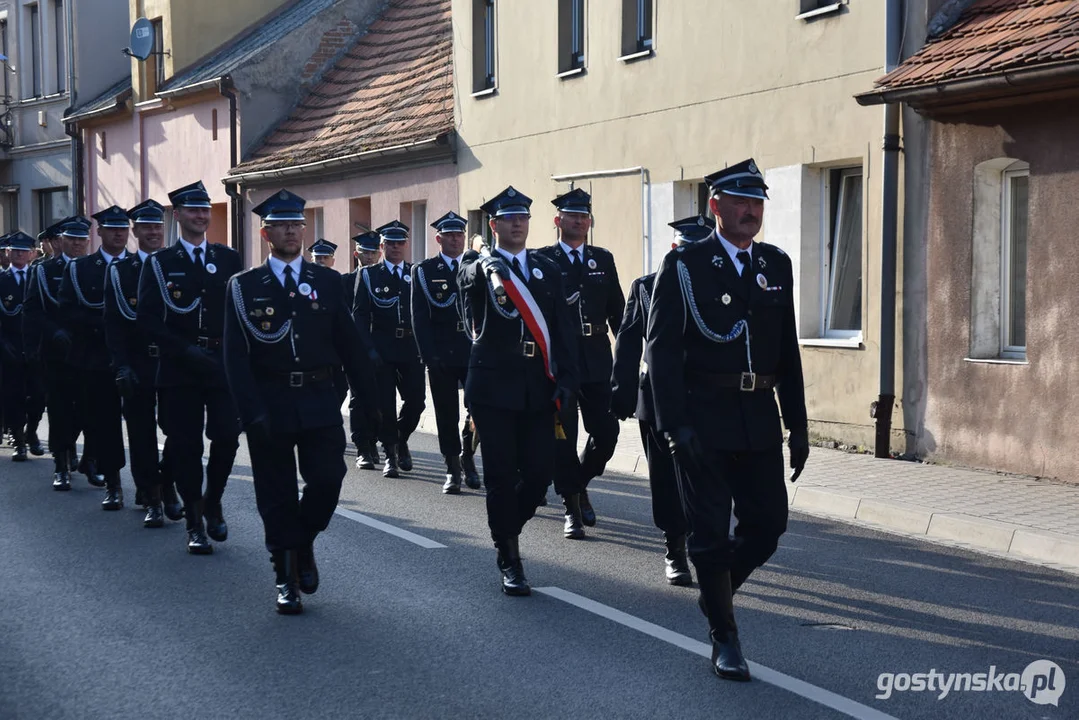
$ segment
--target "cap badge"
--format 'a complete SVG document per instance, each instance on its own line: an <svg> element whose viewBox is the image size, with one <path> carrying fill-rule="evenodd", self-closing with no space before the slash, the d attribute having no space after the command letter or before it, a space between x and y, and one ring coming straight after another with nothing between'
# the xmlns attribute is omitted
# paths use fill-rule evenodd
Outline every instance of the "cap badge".
<svg viewBox="0 0 1079 720"><path fill-rule="evenodd" d="M721 296L721 300L724 305L729 305L731 302L731 297L730 295L725 293Z"/></svg>
<svg viewBox="0 0 1079 720"><path fill-rule="evenodd" d="M513 188L510 188L506 193L508 197L515 197L517 193L516 192Z"/></svg>
<svg viewBox="0 0 1079 720"><path fill-rule="evenodd" d="M698 216L697 221L697 225L701 227L705 226L705 222L703 217Z"/></svg>
<svg viewBox="0 0 1079 720"><path fill-rule="evenodd" d="M751 160L747 167L748 171L752 173L758 173L759 171L754 161Z"/></svg>
<svg viewBox="0 0 1079 720"><path fill-rule="evenodd" d="M288 193L284 190L283 190L278 193L278 198L284 200L288 199Z"/></svg>
<svg viewBox="0 0 1079 720"><path fill-rule="evenodd" d="M532 275L537 279L542 280L544 276L541 270L537 267L532 269Z"/></svg>

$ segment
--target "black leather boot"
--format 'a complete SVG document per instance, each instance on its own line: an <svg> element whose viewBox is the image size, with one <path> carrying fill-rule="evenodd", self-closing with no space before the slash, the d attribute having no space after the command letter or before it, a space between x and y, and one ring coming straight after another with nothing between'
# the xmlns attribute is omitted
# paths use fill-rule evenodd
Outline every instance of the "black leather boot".
<svg viewBox="0 0 1079 720"><path fill-rule="evenodd" d="M25 432L21 429L15 429L13 432L13 443L15 451L12 456L12 460L16 462L24 462L28 460L28 452L26 443Z"/></svg>
<svg viewBox="0 0 1079 720"><path fill-rule="evenodd" d="M115 472L109 474L106 478L106 495L101 504L102 509L106 511L115 511L123 508L123 496L119 472Z"/></svg>
<svg viewBox="0 0 1079 720"><path fill-rule="evenodd" d="M502 576L501 588L503 593L512 596L527 596L531 594L531 589L525 576L519 550L519 544L518 537L510 539L496 541L497 555L497 563Z"/></svg>
<svg viewBox="0 0 1079 720"><path fill-rule="evenodd" d="M692 586L692 576L689 568L686 547L686 535L671 536L665 533L664 537L666 550L665 559L665 575L668 584L676 586Z"/></svg>
<svg viewBox="0 0 1079 720"><path fill-rule="evenodd" d="M358 449L357 468L368 470L374 470L380 461L378 454L377 449L372 446L365 449Z"/></svg>
<svg viewBox="0 0 1079 720"><path fill-rule="evenodd" d="M442 489L443 494L459 494L461 490L462 474L462 469L459 457L455 456L446 457L447 472L446 479Z"/></svg>
<svg viewBox="0 0 1079 720"><path fill-rule="evenodd" d="M212 499L210 500L204 500L204 508L203 515L205 522L206 531L210 538L217 542L223 542L227 540L228 534L228 527L223 516L223 512L220 499Z"/></svg>
<svg viewBox="0 0 1079 720"><path fill-rule="evenodd" d="M297 577L298 561L296 549L286 551L275 551L271 553L271 561L274 567L276 575L276 611L280 614L292 615L303 613L303 607Z"/></svg>
<svg viewBox="0 0 1079 720"><path fill-rule="evenodd" d="M313 542L298 551L298 577L299 589L305 594L314 594L317 590L319 586L319 574L313 549Z"/></svg>
<svg viewBox="0 0 1079 720"><path fill-rule="evenodd" d="M586 535L582 522L581 514L580 497L577 493L563 497L563 502L566 510L565 514L564 537L568 539L584 539Z"/></svg>
<svg viewBox="0 0 1079 720"><path fill-rule="evenodd" d="M45 449L38 436L35 430L28 430L26 434L26 441L31 455L37 456L39 457L45 455Z"/></svg>
<svg viewBox="0 0 1079 720"><path fill-rule="evenodd" d="M54 479L52 486L55 491L71 491L71 486L70 473L66 470L57 471L54 475Z"/></svg>
<svg viewBox="0 0 1079 720"><path fill-rule="evenodd" d="M384 447L386 458L382 473L385 478L400 478L398 459L395 449L391 447Z"/></svg>
<svg viewBox="0 0 1079 720"><path fill-rule="evenodd" d="M701 606L706 612L710 627L710 637L712 644L711 658L713 670L720 678L738 681L750 681L750 675L748 665L742 653L737 628L734 617L733 596L729 571L713 569L703 570L698 566L698 581L701 591Z"/></svg>
<svg viewBox="0 0 1079 720"><path fill-rule="evenodd" d="M584 525L590 527L595 526L597 521L596 514L590 502L586 489L582 489L580 496L581 517Z"/></svg>
<svg viewBox="0 0 1079 720"><path fill-rule="evenodd" d="M476 490L481 487L481 481L476 466L474 456L471 447L466 447L460 458L460 464L464 474L464 481L466 486L470 489Z"/></svg>
<svg viewBox="0 0 1079 720"><path fill-rule="evenodd" d="M85 454L80 464L81 470L86 477L89 484L95 487L106 487L107 483L105 476L98 472L95 461L91 458L86 458Z"/></svg>
<svg viewBox="0 0 1079 720"><path fill-rule="evenodd" d="M175 486L171 482L167 482L161 487L162 497L162 508L165 516L172 521L178 521L184 518L185 514L184 508L176 492Z"/></svg>
<svg viewBox="0 0 1079 720"><path fill-rule="evenodd" d="M193 505L185 506L185 514L187 521L186 533L187 537L187 553L208 555L213 553L213 547L206 534L202 518L203 504L201 500Z"/></svg>
<svg viewBox="0 0 1079 720"><path fill-rule="evenodd" d="M401 471L410 472L413 468L413 461L407 442L401 442L398 447L398 464Z"/></svg>
<svg viewBox="0 0 1079 720"><path fill-rule="evenodd" d="M144 528L160 528L164 526L164 514L162 504L161 488L159 487L152 490L144 492L144 497L146 512L143 522Z"/></svg>

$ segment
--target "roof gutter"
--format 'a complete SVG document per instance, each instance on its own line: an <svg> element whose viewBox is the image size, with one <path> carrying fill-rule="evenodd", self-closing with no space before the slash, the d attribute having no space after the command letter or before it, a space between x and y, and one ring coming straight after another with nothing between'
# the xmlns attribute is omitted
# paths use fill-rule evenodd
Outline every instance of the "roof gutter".
<svg viewBox="0 0 1079 720"><path fill-rule="evenodd" d="M107 115L122 109L125 105L127 100L131 95L131 90L125 90L118 95L113 104L92 111L68 115L63 118L63 122L67 124L73 124L85 121L94 118Z"/></svg>
<svg viewBox="0 0 1079 720"><path fill-rule="evenodd" d="M922 86L892 89L884 88L856 95L855 99L861 106L868 106L904 102L916 108L922 108L932 104L943 104L951 100L959 100L965 96L989 92L1018 89L1040 84L1065 86L1079 80L1079 63L1069 62L1046 67L1028 68L998 73L990 76L941 82Z"/></svg>
<svg viewBox="0 0 1079 720"><path fill-rule="evenodd" d="M164 99L170 99L195 93L211 89L216 89L220 91L227 86L231 87L231 78L228 74L211 79L169 90L156 92L154 96Z"/></svg>
<svg viewBox="0 0 1079 720"><path fill-rule="evenodd" d="M273 179L294 178L299 176L320 174L329 170L358 164L365 160L390 155L398 155L412 152L439 144L446 136L445 134L417 142L351 154L341 157L282 168L229 175L221 180L227 185L234 184L254 184Z"/></svg>

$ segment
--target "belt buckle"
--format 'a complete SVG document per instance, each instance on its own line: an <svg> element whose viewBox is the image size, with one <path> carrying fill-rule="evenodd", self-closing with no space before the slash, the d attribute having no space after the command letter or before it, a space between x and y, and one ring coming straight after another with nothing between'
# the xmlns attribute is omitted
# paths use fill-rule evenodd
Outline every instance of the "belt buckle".
<svg viewBox="0 0 1079 720"><path fill-rule="evenodd" d="M524 341L522 344L522 352L523 356L531 358L535 356L536 347L536 343L532 341Z"/></svg>
<svg viewBox="0 0 1079 720"><path fill-rule="evenodd" d="M204 349L209 349L209 338L204 336L199 336L196 341L197 347Z"/></svg>
<svg viewBox="0 0 1079 720"><path fill-rule="evenodd" d="M593 333L593 327L591 323L583 323L581 327L583 336L591 336Z"/></svg>
<svg viewBox="0 0 1079 720"><path fill-rule="evenodd" d="M749 392L756 390L756 374L752 372L741 372L740 387L740 391Z"/></svg>
<svg viewBox="0 0 1079 720"><path fill-rule="evenodd" d="M159 347L155 344L150 344L147 348L148 356L152 358L158 358L160 355L160 351Z"/></svg>
<svg viewBox="0 0 1079 720"><path fill-rule="evenodd" d="M403 338L405 337L404 332L404 328L396 328L395 331L395 337L399 339Z"/></svg>
<svg viewBox="0 0 1079 720"><path fill-rule="evenodd" d="M304 372L300 371L294 371L289 373L289 387L296 388L303 387L304 381Z"/></svg>
<svg viewBox="0 0 1079 720"><path fill-rule="evenodd" d="M459 332L464 332L465 330L465 323L463 320L459 320L456 324L456 331Z"/></svg>

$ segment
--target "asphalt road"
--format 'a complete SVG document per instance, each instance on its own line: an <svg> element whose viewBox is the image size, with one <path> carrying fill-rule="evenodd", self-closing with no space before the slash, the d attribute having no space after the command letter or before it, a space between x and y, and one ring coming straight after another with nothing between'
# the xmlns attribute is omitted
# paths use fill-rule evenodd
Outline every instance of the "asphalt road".
<svg viewBox="0 0 1079 720"><path fill-rule="evenodd" d="M662 539L652 525L646 482L616 474L595 481L591 495L600 519L587 541L564 541L556 498L526 528L520 542L533 597L511 598L501 595L481 491L441 496L441 463L433 437L417 434L412 443L417 469L397 481L349 466L340 508L360 515L338 515L316 545L323 584L298 618L274 614L273 573L264 547L244 442L224 503L231 536L209 558L186 555L182 521L158 530L143 530L130 478L125 476L126 509L114 514L99 510L102 493L79 476L71 493L53 493L48 458L16 465L0 457L0 718L344 718L663 717L796 718L867 717L934 718L1079 718L1079 578L1047 570L795 514L772 562L752 577L736 598L742 642L757 679L748 685L719 681L708 669L705 623L696 606L694 589L668 587L662 580ZM916 692L905 688L914 673L988 673L992 665L1000 690ZM1065 688L1058 705L1034 703L1005 677L1042 658L1058 665L1051 687ZM410 540L371 524L414 533ZM1043 702L1058 693L1042 689L1034 695Z"/></svg>

